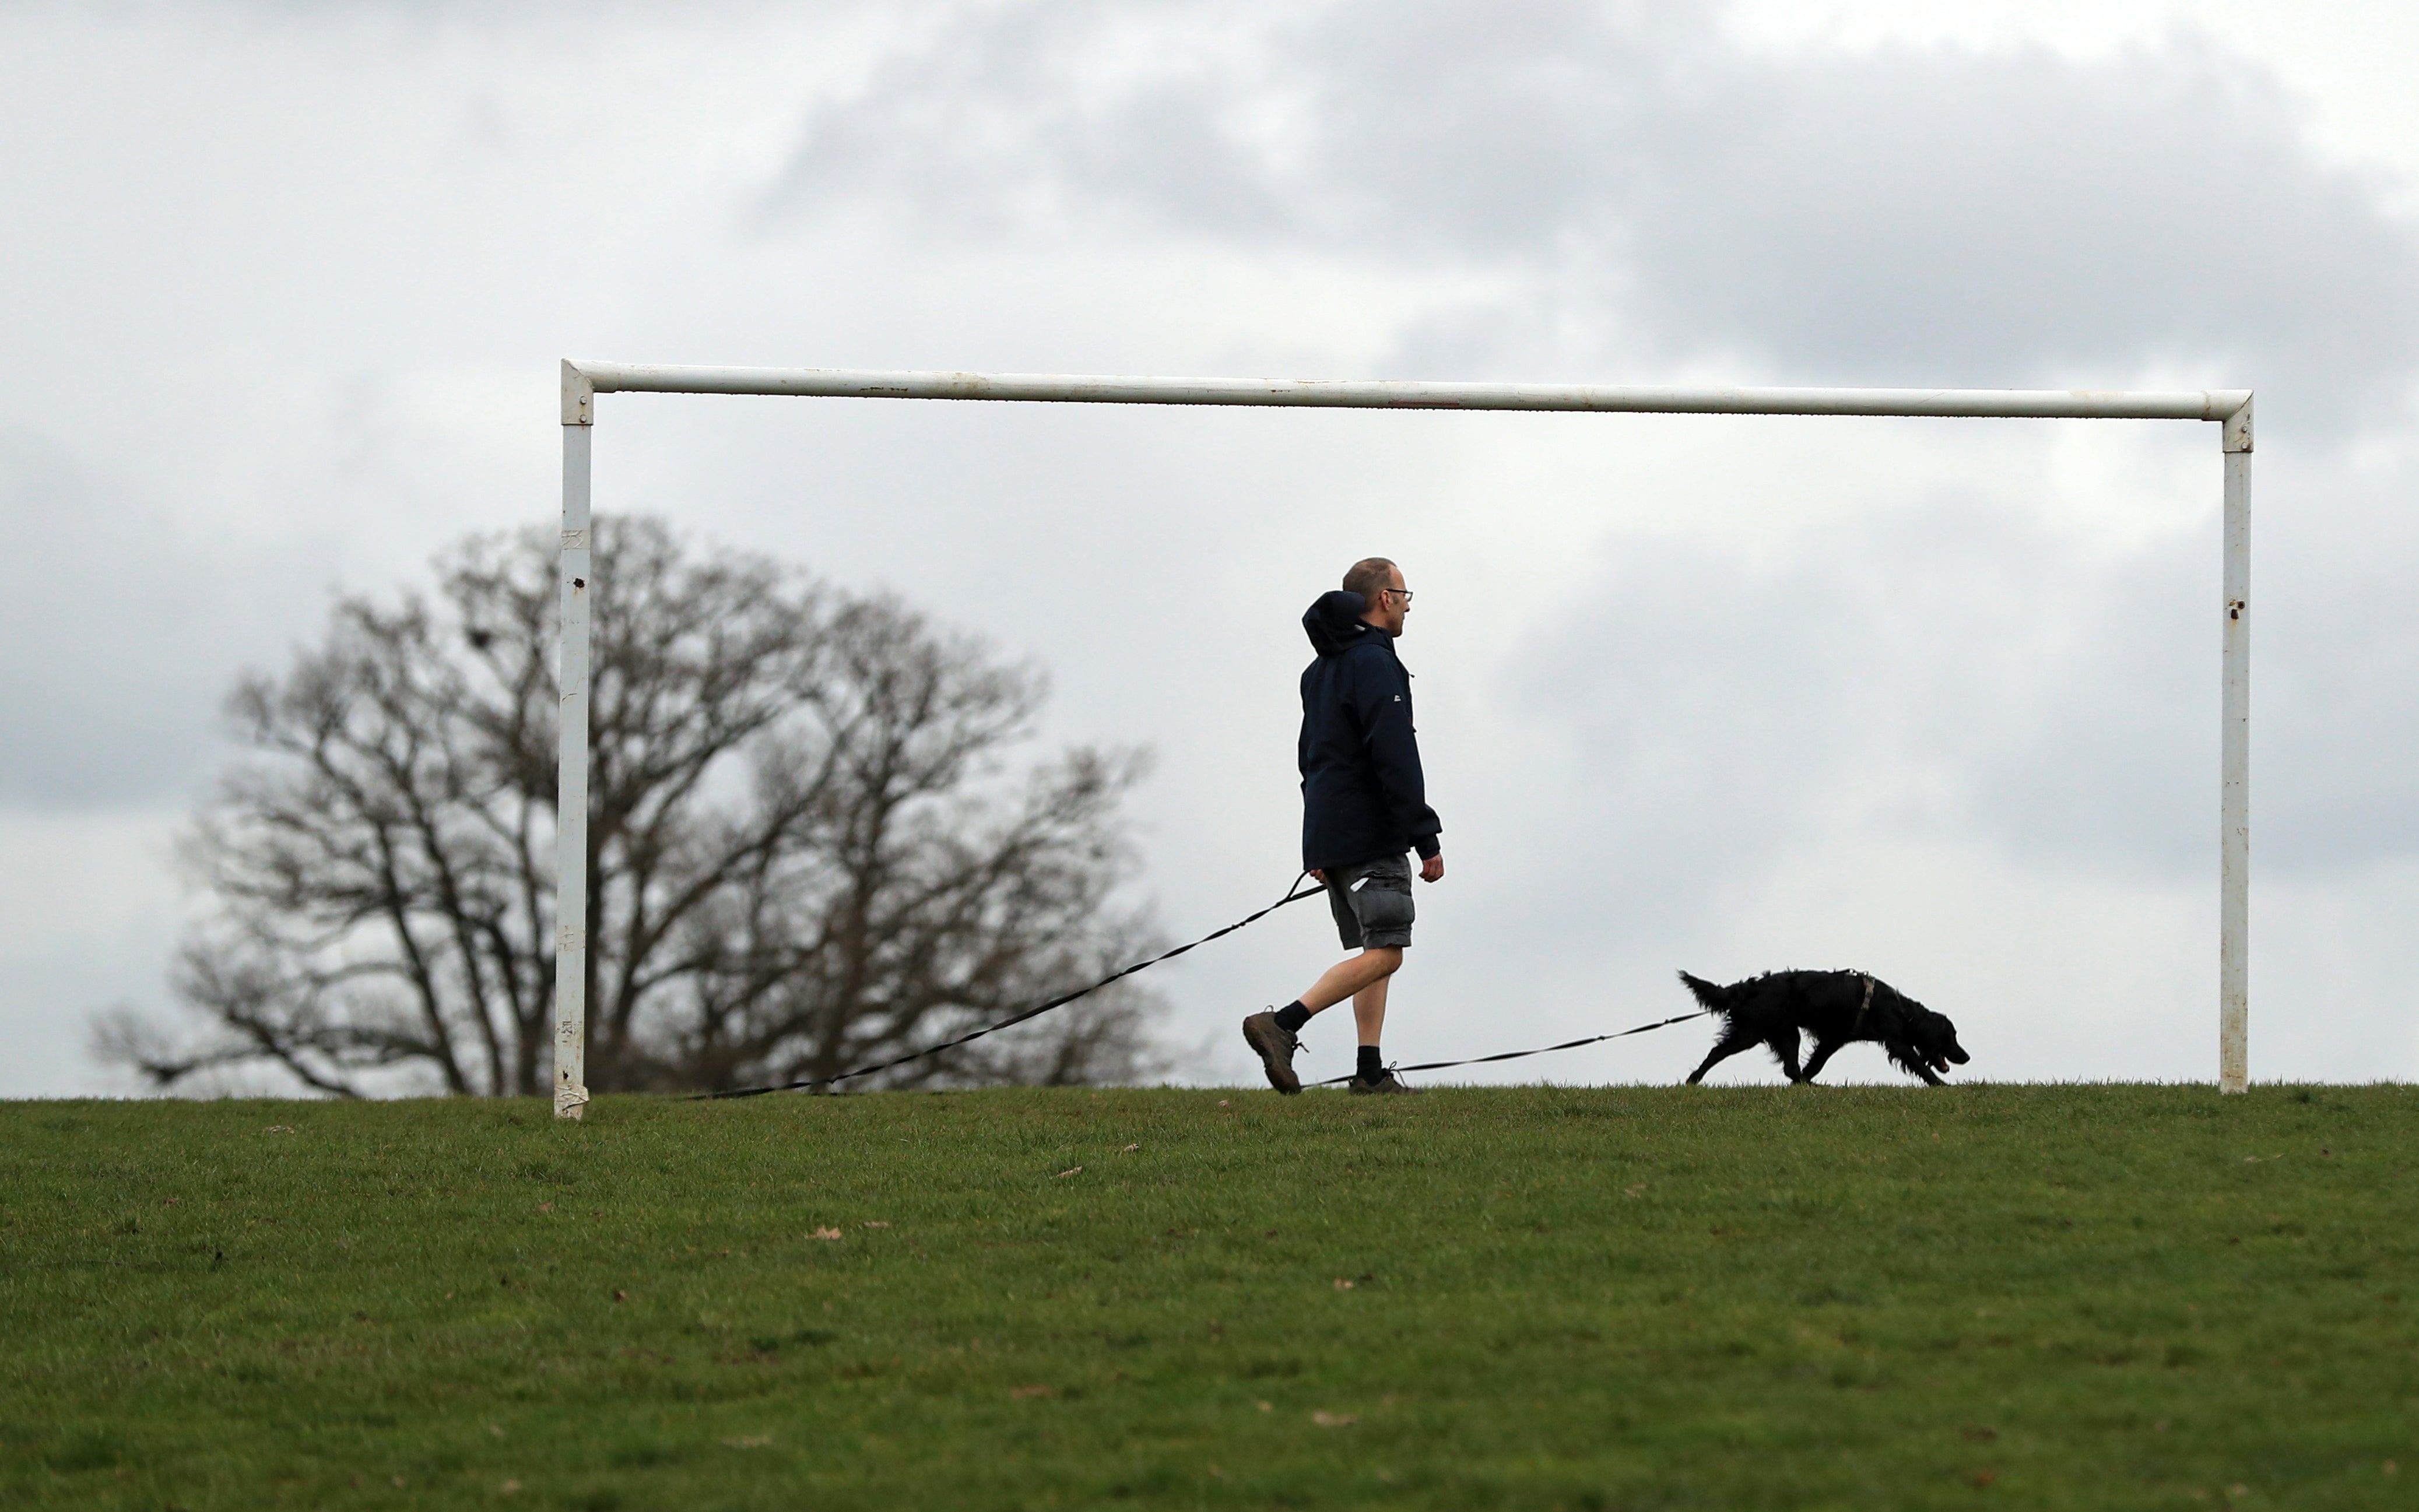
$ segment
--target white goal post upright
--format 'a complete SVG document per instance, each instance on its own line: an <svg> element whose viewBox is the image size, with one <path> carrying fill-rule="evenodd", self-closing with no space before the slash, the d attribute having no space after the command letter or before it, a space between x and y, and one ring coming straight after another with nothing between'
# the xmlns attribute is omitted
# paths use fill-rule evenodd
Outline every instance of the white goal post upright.
<svg viewBox="0 0 2419 1512"><path fill-rule="evenodd" d="M612 391L869 398L1412 409L1823 416L2179 420L2219 422L2224 458L2223 643L2219 1019L2219 1088L2240 1093L2247 1084L2249 486L2253 409L2250 390L2145 392L1771 388L1656 388L1488 383L1132 377L663 366L563 361L561 420L564 434L555 1103L557 1117L578 1119L588 1099L584 1077L588 923L589 613L595 585L590 568L590 472L594 393Z"/></svg>

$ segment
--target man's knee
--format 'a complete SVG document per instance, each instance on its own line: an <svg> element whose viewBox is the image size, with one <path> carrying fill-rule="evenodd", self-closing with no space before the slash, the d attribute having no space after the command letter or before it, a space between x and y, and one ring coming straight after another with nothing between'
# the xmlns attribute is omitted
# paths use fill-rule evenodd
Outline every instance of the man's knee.
<svg viewBox="0 0 2419 1512"><path fill-rule="evenodd" d="M1401 947L1368 947L1364 950L1362 958L1375 968L1378 976L1390 976L1399 970L1403 960L1403 953Z"/></svg>

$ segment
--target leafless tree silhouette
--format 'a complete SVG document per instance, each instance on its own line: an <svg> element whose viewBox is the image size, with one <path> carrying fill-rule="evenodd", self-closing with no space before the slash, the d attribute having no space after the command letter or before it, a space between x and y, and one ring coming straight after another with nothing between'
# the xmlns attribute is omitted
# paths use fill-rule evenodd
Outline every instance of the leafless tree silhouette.
<svg viewBox="0 0 2419 1512"><path fill-rule="evenodd" d="M823 1076L958 1031L1105 972L1153 944L1145 919L1112 903L1133 868L1116 807L1144 765L1140 752L1075 748L1015 770L1008 758L1030 735L1044 680L888 597L845 594L760 555L693 551L659 520L599 520L593 658L588 1083L596 1091L702 1090ZM249 676L231 695L230 715L252 752L195 821L182 854L219 909L185 943L174 985L206 1026L191 1045L122 1013L99 1026L100 1052L168 1087L214 1069L270 1063L326 1094L407 1090L533 1095L550 1087L559 603L552 534L473 537L439 559L437 594L342 598L325 638L281 677ZM1123 984L1024 1028L889 1073L884 1086L1127 1081L1165 1068L1147 1032L1156 997Z"/></svg>

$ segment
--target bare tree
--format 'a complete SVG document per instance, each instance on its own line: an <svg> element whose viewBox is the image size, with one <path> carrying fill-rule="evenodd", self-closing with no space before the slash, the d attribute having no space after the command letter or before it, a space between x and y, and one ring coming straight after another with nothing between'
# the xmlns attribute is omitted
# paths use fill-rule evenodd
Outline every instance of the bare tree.
<svg viewBox="0 0 2419 1512"><path fill-rule="evenodd" d="M1030 733L1043 680L886 596L845 595L758 555L693 553L658 520L599 520L593 660L587 1080L595 1091L703 1089L824 1077L969 1028L1101 973L1151 943L1140 915L1114 911L1111 895L1133 869L1115 811L1143 765L1139 753L1075 748L1015 772L1005 758ZM199 1045L175 1047L130 1018L102 1026L102 1050L164 1086L215 1068L266 1062L329 1094L430 1085L459 1093L539 1093L548 1090L553 1004L558 591L551 533L471 538L440 560L437 595L341 599L325 640L280 677L247 677L229 700L238 731L254 752L194 823L182 857L221 907L182 950L176 990L210 1026ZM1124 985L1024 1028L889 1073L885 1085L1129 1080L1162 1067L1145 1030L1158 1000Z"/></svg>

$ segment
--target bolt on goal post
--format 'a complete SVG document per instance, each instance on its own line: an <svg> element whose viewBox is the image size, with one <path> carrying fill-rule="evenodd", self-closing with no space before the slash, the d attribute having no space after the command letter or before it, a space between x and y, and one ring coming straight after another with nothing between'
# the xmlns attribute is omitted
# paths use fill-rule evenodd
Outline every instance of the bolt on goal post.
<svg viewBox="0 0 2419 1512"><path fill-rule="evenodd" d="M2224 464L2218 1038L2220 1092L2242 1092L2247 1084L2249 493L2253 407L2249 389L2149 392L1885 389L1672 388L1365 380L1346 381L1009 374L639 365L564 360L562 365L563 462L555 1108L558 1118L578 1119L588 1100L584 1073L590 909L588 821L589 622L594 582L591 571L591 445L596 392L630 392L1014 402L1797 416L2174 420L2218 422Z"/></svg>

